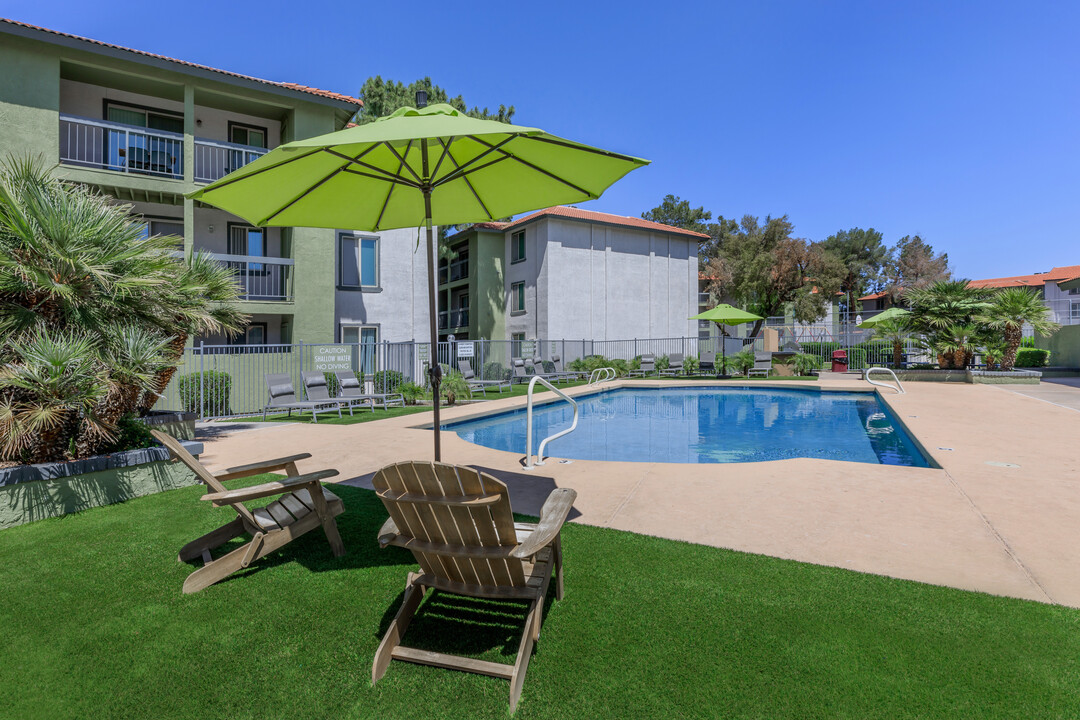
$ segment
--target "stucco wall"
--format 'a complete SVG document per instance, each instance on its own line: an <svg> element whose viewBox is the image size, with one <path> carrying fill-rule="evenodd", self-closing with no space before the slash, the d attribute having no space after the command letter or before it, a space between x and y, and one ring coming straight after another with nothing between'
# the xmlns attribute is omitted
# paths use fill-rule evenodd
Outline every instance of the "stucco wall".
<svg viewBox="0 0 1080 720"><path fill-rule="evenodd" d="M1037 337L1036 342L1037 347L1050 350L1051 354L1049 361L1050 366L1057 367L1080 368L1080 325L1064 326L1049 338Z"/></svg>

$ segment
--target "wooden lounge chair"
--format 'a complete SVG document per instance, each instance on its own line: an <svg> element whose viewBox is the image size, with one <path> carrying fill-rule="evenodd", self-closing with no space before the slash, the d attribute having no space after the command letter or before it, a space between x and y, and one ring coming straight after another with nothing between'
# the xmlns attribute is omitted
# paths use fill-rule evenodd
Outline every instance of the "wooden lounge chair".
<svg viewBox="0 0 1080 720"><path fill-rule="evenodd" d="M386 393L364 393L359 380L351 369L350 371L334 371L338 384L338 398L347 399L353 399L372 400L373 407L380 404L383 409L387 409L392 406L405 406L403 394L394 392Z"/></svg>
<svg viewBox="0 0 1080 720"><path fill-rule="evenodd" d="M471 390L480 389L485 396L487 388L491 387L496 388L500 395L504 386L511 390L511 382L508 380L484 380L477 378L468 360L463 359L459 359L457 363L459 371Z"/></svg>
<svg viewBox="0 0 1080 720"><path fill-rule="evenodd" d="M291 378L288 374L266 374L264 378L268 388L268 401L263 410L263 418L265 422L268 410L287 410L289 418L292 411L296 410L301 414L306 410L311 411L313 420L317 424L317 414L321 411L331 411L336 409L340 419L341 415L341 403L335 400L321 401L298 401Z"/></svg>
<svg viewBox="0 0 1080 720"><path fill-rule="evenodd" d="M329 393L329 389L325 375L322 371L303 371L301 375L307 401L326 403L336 403L340 406L348 408L351 417L353 413L353 407L367 405L373 412L375 408L374 399L362 397L352 398L344 397L332 398Z"/></svg>
<svg viewBox="0 0 1080 720"><path fill-rule="evenodd" d="M496 478L468 467L428 462L401 462L380 469L371 482L390 515L379 533L380 545L410 548L422 571L408 576L404 601L378 647L372 669L373 682L380 680L392 659L437 666L510 679L510 712L515 710L534 644L539 637L544 601L553 572L556 576L556 599L564 595L560 532L577 494L570 488L555 489L543 505L539 524L514 523L506 486ZM477 598L529 601L528 615L514 666L405 647L400 642L427 589Z"/></svg>
<svg viewBox="0 0 1080 720"><path fill-rule="evenodd" d="M152 429L152 436L168 449L173 457L188 466L211 491L200 499L212 502L214 507L230 506L238 515L235 519L184 546L177 557L181 563L202 557L205 565L188 576L183 586L184 594L195 593L231 575L313 529L321 526L335 556L343 555L345 550L336 525L335 517L343 512L342 500L321 485L321 480L338 475L338 470L329 469L301 475L294 463L312 456L306 453L230 468L218 477L212 474L171 436ZM226 489L223 481L283 470L288 476L281 480L234 490ZM212 558L210 551L244 534L251 534L251 541L217 559ZM250 510L243 502L277 495L282 496L265 507Z"/></svg>

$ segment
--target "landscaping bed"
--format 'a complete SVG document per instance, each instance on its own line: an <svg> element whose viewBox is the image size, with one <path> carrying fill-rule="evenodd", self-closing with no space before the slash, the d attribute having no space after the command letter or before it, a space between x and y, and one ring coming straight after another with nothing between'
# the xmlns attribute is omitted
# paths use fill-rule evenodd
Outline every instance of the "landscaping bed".
<svg viewBox="0 0 1080 720"><path fill-rule="evenodd" d="M571 523L565 528L566 598L549 605L537 651L531 661L516 718L633 717L957 718L1070 717L1080 716L1080 611ZM164 717L507 718L508 684L502 680L395 661L378 685L371 686L370 669L376 646L401 600L406 573L417 568L409 552L379 548L375 536L387 513L372 492L336 485L347 511L337 519L348 554L336 560L316 530L251 568L198 594L184 596L180 586L194 567L175 560L178 547L229 519L230 509L212 509L195 486L0 533L0 585L5 591L0 613L9 650L0 668L0 706L8 717ZM434 595L421 609L405 638L413 646L509 663L524 620L524 606Z"/></svg>

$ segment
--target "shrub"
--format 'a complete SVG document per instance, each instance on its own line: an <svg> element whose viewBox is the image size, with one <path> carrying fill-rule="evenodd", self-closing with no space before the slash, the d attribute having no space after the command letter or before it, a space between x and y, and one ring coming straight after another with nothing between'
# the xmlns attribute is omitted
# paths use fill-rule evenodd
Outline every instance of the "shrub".
<svg viewBox="0 0 1080 720"><path fill-rule="evenodd" d="M505 381L509 379L511 374L510 370L498 362L490 361L483 364L482 375L482 379L487 380L492 380Z"/></svg>
<svg viewBox="0 0 1080 720"><path fill-rule="evenodd" d="M1026 347L1022 347L1017 351L1015 367L1044 367L1048 365L1051 351L1043 349Z"/></svg>
<svg viewBox="0 0 1080 720"><path fill-rule="evenodd" d="M816 355L804 353L793 355L791 363L797 374L801 376L812 374L813 370L821 368L825 363Z"/></svg>
<svg viewBox="0 0 1080 720"><path fill-rule="evenodd" d="M199 413L205 416L221 416L230 414L231 376L225 372L212 370L187 374L181 377L177 385L181 401L187 412Z"/></svg>
<svg viewBox="0 0 1080 720"><path fill-rule="evenodd" d="M1028 336L1030 337L1024 337L1021 339L1020 348L1035 348L1035 342L1034 337Z"/></svg>
<svg viewBox="0 0 1080 720"><path fill-rule="evenodd" d="M336 374L332 372L324 372L324 378L326 382L328 394L332 397L337 397L339 394L339 383Z"/></svg>
<svg viewBox="0 0 1080 720"><path fill-rule="evenodd" d="M668 355L664 354L656 357L655 367L658 372L668 369L670 365L670 360Z"/></svg>
<svg viewBox="0 0 1080 720"><path fill-rule="evenodd" d="M692 375L697 373L699 365L698 357L692 355L684 358L683 364L684 372L688 375Z"/></svg>
<svg viewBox="0 0 1080 720"><path fill-rule="evenodd" d="M376 393L386 393L396 391L399 386L405 381L403 375L400 371L392 370L381 370L373 373L373 382Z"/></svg>
<svg viewBox="0 0 1080 720"><path fill-rule="evenodd" d="M416 405L418 401L424 398L427 394L426 388L422 385L411 382L403 382L397 389L402 395L407 405Z"/></svg>
<svg viewBox="0 0 1080 720"><path fill-rule="evenodd" d="M443 378L440 387L440 397L448 406L452 406L460 399L471 397L471 391L463 375L460 372L452 371Z"/></svg>
<svg viewBox="0 0 1080 720"><path fill-rule="evenodd" d="M745 374L755 365L755 356L752 348L747 348L734 355L728 356L727 361L727 367L735 370L740 373Z"/></svg>
<svg viewBox="0 0 1080 720"><path fill-rule="evenodd" d="M150 428L132 413L125 415L118 421L114 441L104 448L103 452L110 453L139 448L148 448L157 445L156 441L150 433Z"/></svg>
<svg viewBox="0 0 1080 720"><path fill-rule="evenodd" d="M629 362L628 367L630 371L636 371L640 370L641 366L641 355L637 355Z"/></svg>

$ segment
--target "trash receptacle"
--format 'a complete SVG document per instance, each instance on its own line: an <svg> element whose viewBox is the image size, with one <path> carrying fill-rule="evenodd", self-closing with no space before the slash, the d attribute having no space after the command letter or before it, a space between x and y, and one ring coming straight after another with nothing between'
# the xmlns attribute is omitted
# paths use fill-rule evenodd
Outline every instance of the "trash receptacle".
<svg viewBox="0 0 1080 720"><path fill-rule="evenodd" d="M837 350L832 353L832 366L831 368L833 372L846 372L848 369L848 362L846 352L845 350Z"/></svg>

